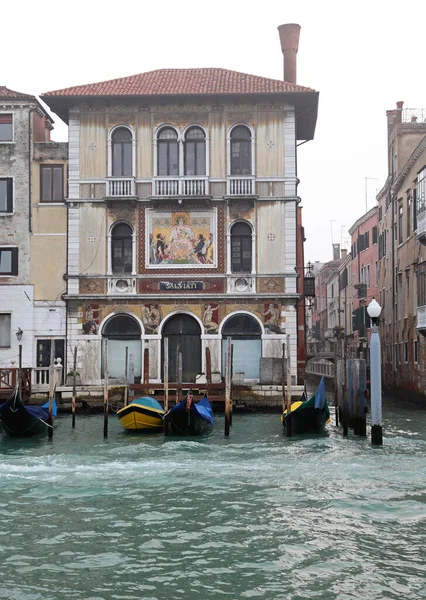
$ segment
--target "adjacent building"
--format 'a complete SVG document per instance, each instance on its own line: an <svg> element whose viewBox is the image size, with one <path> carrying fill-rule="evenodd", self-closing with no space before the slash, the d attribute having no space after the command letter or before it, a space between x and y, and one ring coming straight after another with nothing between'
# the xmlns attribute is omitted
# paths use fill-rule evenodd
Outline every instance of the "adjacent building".
<svg viewBox="0 0 426 600"><path fill-rule="evenodd" d="M398 102L396 109L387 111L388 140L388 179L378 196L379 216L379 274L380 302L382 309L380 332L383 346L382 359L384 372L383 377L386 386L407 397L419 398L424 397L426 386L425 368L426 354L425 340L426 330L426 250L426 109L403 109L403 102Z"/></svg>
<svg viewBox="0 0 426 600"><path fill-rule="evenodd" d="M63 278L66 268L66 207L63 201L66 195L67 159L67 145L50 142L50 132L53 127L53 120L34 96L14 91L0 85L0 366L9 367L13 364L18 365L18 348L22 346L22 366L46 366L50 360L48 348L52 339L58 339L58 348L62 345L62 357L64 353L65 327L65 304L62 298L65 288Z"/></svg>
<svg viewBox="0 0 426 600"><path fill-rule="evenodd" d="M68 237L65 298L68 365L75 345L78 349L78 370L84 384L100 384L105 372L104 342L107 338L109 377L118 381L124 379L125 347L129 348L136 378L143 375L145 348L149 348L149 380L162 382L165 343L168 339L169 381L175 381L177 349L183 352L183 381L192 381L205 370L206 347L210 349L213 371L224 373L226 340L231 336L234 349L234 369L248 383L261 381L262 363L282 356L283 343L290 334L290 354L294 381L304 364L305 310L303 295L303 231L298 193L297 142L314 139L319 93L296 82L296 59L300 26L284 25L278 28L284 60L284 82L222 69L164 69L114 80L47 92L41 98L69 127L69 184L66 202Z"/></svg>

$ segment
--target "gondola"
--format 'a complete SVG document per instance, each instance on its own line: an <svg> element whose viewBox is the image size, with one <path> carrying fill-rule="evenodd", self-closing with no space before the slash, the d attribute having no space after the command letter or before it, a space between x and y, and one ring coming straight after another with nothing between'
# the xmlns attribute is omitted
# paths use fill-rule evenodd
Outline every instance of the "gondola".
<svg viewBox="0 0 426 600"><path fill-rule="evenodd" d="M307 399L304 391L300 400L292 403L290 409L290 414L286 409L281 418L285 430L288 425L288 419L291 418L291 434L298 434L325 433L326 423L329 421L330 415L329 409L325 395L324 378L322 377L315 394L311 398Z"/></svg>
<svg viewBox="0 0 426 600"><path fill-rule="evenodd" d="M8 435L14 437L26 437L46 433L53 424L49 424L49 401L41 406L34 406L24 405L21 399L18 389L15 389L10 398L5 402L0 405L0 421L4 432ZM53 398L52 407L52 419L56 416L57 411L56 400Z"/></svg>
<svg viewBox="0 0 426 600"><path fill-rule="evenodd" d="M121 424L125 430L145 432L150 431L154 432L163 430L163 420L164 412L163 408L159 402L153 398L149 397L141 397L132 401L126 406L118 410L117 413Z"/></svg>
<svg viewBox="0 0 426 600"><path fill-rule="evenodd" d="M211 432L213 425L213 410L206 394L199 402L193 402L193 396L191 390L185 399L171 408L164 416L164 428L166 434L196 436Z"/></svg>

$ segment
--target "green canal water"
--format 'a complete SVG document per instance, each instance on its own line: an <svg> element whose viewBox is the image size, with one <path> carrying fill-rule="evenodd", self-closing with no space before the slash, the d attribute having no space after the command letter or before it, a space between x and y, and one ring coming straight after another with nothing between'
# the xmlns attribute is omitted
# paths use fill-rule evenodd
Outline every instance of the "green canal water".
<svg viewBox="0 0 426 600"><path fill-rule="evenodd" d="M77 417L76 430L72 430L70 415L58 417L52 443L46 439L12 440L0 435L0 598L11 600L71 599L75 600L246 599L409 599L426 598L426 411L387 403L384 407L384 447L372 449L369 439L344 438L332 423L326 436L289 440L283 436L279 415L235 415L231 436L225 440L223 415L217 417L213 434L201 439L179 439L158 435L140 436L124 433L115 417L110 418L108 440L103 440L103 416Z"/></svg>

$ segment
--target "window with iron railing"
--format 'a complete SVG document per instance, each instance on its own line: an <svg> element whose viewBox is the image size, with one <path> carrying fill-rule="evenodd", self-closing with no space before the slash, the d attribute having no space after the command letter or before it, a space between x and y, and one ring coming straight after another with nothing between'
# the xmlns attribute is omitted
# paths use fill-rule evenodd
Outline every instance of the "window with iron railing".
<svg viewBox="0 0 426 600"><path fill-rule="evenodd" d="M416 193L417 201L417 215L423 213L426 209L426 167L424 167L419 173L417 177Z"/></svg>

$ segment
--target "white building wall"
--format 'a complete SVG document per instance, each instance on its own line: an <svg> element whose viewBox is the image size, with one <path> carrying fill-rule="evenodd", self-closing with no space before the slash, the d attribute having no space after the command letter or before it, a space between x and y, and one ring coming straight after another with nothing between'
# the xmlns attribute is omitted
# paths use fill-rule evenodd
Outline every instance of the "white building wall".
<svg viewBox="0 0 426 600"><path fill-rule="evenodd" d="M19 352L19 343L16 337L16 333L19 327L24 332L20 343L22 346L22 367L32 367L34 362L34 355L33 341L34 329L34 310L33 306L34 294L33 286L27 285L4 285L0 287L0 313L11 313L11 348L0 348L0 366L7 367L11 367L11 360L15 360L15 365L18 366Z"/></svg>

